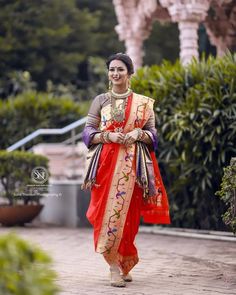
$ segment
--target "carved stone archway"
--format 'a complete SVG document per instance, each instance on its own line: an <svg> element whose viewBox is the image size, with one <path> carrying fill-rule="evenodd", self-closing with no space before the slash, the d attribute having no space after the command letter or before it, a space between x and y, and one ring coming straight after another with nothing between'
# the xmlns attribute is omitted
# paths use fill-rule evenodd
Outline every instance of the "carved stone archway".
<svg viewBox="0 0 236 295"><path fill-rule="evenodd" d="M120 40L124 41L126 49L127 54L130 55L134 62L135 69L142 65L143 55L143 44L144 40L148 38L150 34L153 20L157 17L157 15L161 16L160 10L164 10L163 15L169 18L168 13L166 9L160 6L156 0L148 0L144 1L140 0L113 0L113 2L118 21L118 25L114 28L118 34Z"/></svg>
<svg viewBox="0 0 236 295"><path fill-rule="evenodd" d="M126 52L132 57L136 69L142 65L143 55L143 41L149 37L153 21L157 20L162 22L170 21L178 23L180 34L180 58L183 64L187 64L194 56L198 60L198 28L200 23L204 24L212 44L216 46L218 55L224 54L227 49L236 50L236 0L113 0L114 6L118 21L118 24L115 28L120 40L124 41L126 48Z"/></svg>
<svg viewBox="0 0 236 295"><path fill-rule="evenodd" d="M169 13L173 22L177 22L179 27L180 35L180 58L183 64L187 64L194 56L197 60L199 56L198 51L198 33L199 23L203 21L206 17L210 4L210 0L184 0L180 1L170 0L160 0L161 5L168 8Z"/></svg>
<svg viewBox="0 0 236 295"><path fill-rule="evenodd" d="M216 46L217 50L217 55L220 56L224 55L227 50L236 51L236 0L228 0L223 1L217 0L212 0L210 10L204 22L205 27L211 43Z"/></svg>

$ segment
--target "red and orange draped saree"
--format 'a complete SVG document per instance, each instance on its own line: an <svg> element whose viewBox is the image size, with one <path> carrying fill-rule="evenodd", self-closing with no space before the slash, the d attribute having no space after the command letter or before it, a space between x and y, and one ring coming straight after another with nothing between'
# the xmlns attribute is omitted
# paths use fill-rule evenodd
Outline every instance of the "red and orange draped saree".
<svg viewBox="0 0 236 295"><path fill-rule="evenodd" d="M90 204L87 213L87 217L94 228L94 240L96 252L104 254L111 261L117 262L125 275L137 264L138 260L137 250L134 244L135 237L137 233L141 215L145 222L150 223L166 224L170 223L168 202L166 192L160 174L158 166L153 149L149 149L154 173L153 178L153 182L156 186L155 195L145 198L143 190L137 183L137 155L137 144L135 143L128 147L113 142L108 144L103 144L99 158L96 173L96 183L92 187ZM135 128L143 128L147 122L153 109L153 104L154 100L144 96L133 93L128 99L125 114L125 121L123 124L124 133L128 133ZM101 116L100 131L108 130L113 131L117 126L111 120L111 104L108 104L101 109Z"/></svg>

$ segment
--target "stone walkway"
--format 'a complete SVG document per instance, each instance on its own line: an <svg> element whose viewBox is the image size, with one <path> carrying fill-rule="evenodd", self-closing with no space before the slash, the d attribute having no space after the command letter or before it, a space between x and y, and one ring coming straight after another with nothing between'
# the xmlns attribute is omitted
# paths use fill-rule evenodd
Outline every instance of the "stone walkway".
<svg viewBox="0 0 236 295"><path fill-rule="evenodd" d="M114 288L109 285L108 274L108 268L104 262L101 255L94 253L93 244L93 234L91 229L71 229L47 227L37 228L33 227L17 228L13 230L22 237L39 245L45 250L49 252L54 260L54 267L59 276L58 283L62 289L60 295L98 295L102 294L117 295L167 295L189 295L202 294L206 295L229 294L236 294L236 243L232 242L201 240L189 238L164 236L159 234L150 234L140 233L137 237L137 246L139 250L140 262L134 269L132 273L134 281L127 284L127 288ZM11 231L13 229L0 228L0 235Z"/></svg>

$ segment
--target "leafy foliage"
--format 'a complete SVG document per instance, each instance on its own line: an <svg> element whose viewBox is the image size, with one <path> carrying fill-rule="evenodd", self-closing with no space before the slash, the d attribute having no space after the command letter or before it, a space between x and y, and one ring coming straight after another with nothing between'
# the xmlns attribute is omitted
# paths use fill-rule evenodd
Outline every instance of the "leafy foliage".
<svg viewBox="0 0 236 295"><path fill-rule="evenodd" d="M117 20L112 1L108 0L99 1L89 0L77 0L77 6L81 9L88 9L89 12L96 15L98 19L98 24L95 30L97 39L96 42L96 57L101 57L106 58L113 53L118 52L124 52L125 48L123 42L120 42L117 34L114 28L117 24Z"/></svg>
<svg viewBox="0 0 236 295"><path fill-rule="evenodd" d="M0 54L1 76L6 76L12 69L17 70L27 70L32 74L33 80L37 81L42 88L45 84L49 77L55 82L61 82L66 83L72 80L77 75L79 63L85 60L88 55L92 55L96 50L97 37L95 31L99 21L96 12L91 13L86 9L79 9L76 4L76 0L61 1L57 0L35 1L28 1L19 0L15 1L1 1L1 9L0 14L1 26L0 33L1 37Z"/></svg>
<svg viewBox="0 0 236 295"><path fill-rule="evenodd" d="M33 187L26 187L29 185L33 184L31 177L32 170L36 167L45 167L48 171L48 160L46 157L28 152L19 151L8 152L4 150L0 152L0 179L3 189L1 192L1 196L7 198L10 205L12 205L23 199L26 205L29 201L39 201L40 193L36 195L33 193L31 198L30 194ZM19 198L19 195L23 195L23 197Z"/></svg>
<svg viewBox="0 0 236 295"><path fill-rule="evenodd" d="M19 73L30 73L35 84L36 90L45 91L51 84L56 92L72 93L75 100L87 100L92 98L94 92L101 89L99 77L104 80L100 74L94 79L91 59L97 59L98 64L100 59L104 60L112 53L125 51L124 42L120 41L115 29L117 19L112 1L108 0L99 1L89 0L70 0L66 1L54 0L27 1L21 0L1 1L0 20L1 24L0 31L0 97L4 99L10 95L15 95L22 92L22 77ZM179 54L179 33L176 24L170 23L162 24L156 21L152 25L151 35L144 43L144 64L160 64L164 58L174 62ZM199 36L200 42L200 51L209 51L209 41L202 25ZM79 95L76 94L79 89Z"/></svg>
<svg viewBox="0 0 236 295"><path fill-rule="evenodd" d="M87 70L88 68L89 81L86 88L77 90L78 96L82 97L82 102L87 101L92 99L100 93L103 93L107 91L108 85L107 70L104 59L97 57L90 57L89 56L88 61Z"/></svg>
<svg viewBox="0 0 236 295"><path fill-rule="evenodd" d="M1 1L0 22L1 22L0 35L0 65L1 69L0 76L0 96L6 98L9 94L8 86L12 78L12 72L27 71L32 75L32 80L37 82L38 90L46 90L47 80L51 80L53 84L61 84L66 85L71 84L77 88L87 89L88 83L92 83L89 76L88 61L89 57L98 57L105 58L109 55L114 52L124 51L124 45L120 42L114 29L117 22L112 2L108 0L93 2L95 1L71 0L62 2L58 0L32 1L15 0L13 1Z"/></svg>
<svg viewBox="0 0 236 295"><path fill-rule="evenodd" d="M228 55L221 59L215 59L211 56L207 61L203 59L201 62L194 61L185 68L178 62L173 65L165 61L161 66L143 67L132 80L132 86L135 91L154 98L156 102L156 112L159 131L159 144L158 157L162 167L169 194L172 214L172 221L175 226L218 229L224 228L220 218L224 208L223 204L213 196L218 188L222 174L222 167L229 163L230 159L236 152L235 144L236 126L236 55Z"/></svg>
<svg viewBox="0 0 236 295"><path fill-rule="evenodd" d="M34 91L30 91L17 96L15 98L11 97L4 101L0 101L0 133L2 136L0 139L0 147L3 149L9 146L39 128L61 128L79 119L83 110L82 106L75 102L69 97L61 96L63 97L54 97L53 95L45 93L38 93ZM38 138L33 142L36 143Z"/></svg>
<svg viewBox="0 0 236 295"><path fill-rule="evenodd" d="M226 212L224 213L223 218L225 224L230 226L235 234L236 234L236 158L232 158L230 162L230 165L225 168L224 169L224 173L221 184L221 190L215 193L219 196L224 201L228 208Z"/></svg>
<svg viewBox="0 0 236 295"><path fill-rule="evenodd" d="M13 71L9 73L1 80L0 81L0 94L4 94L4 97L12 96L16 96L18 94L36 89L36 82L32 81L31 74L27 71Z"/></svg>
<svg viewBox="0 0 236 295"><path fill-rule="evenodd" d="M0 237L0 243L0 293L6 295L30 295L34 294L43 295L54 295L58 294L59 288L55 285L56 273L51 268L51 258L43 251L37 247L30 244L14 234L8 234Z"/></svg>
<svg viewBox="0 0 236 295"><path fill-rule="evenodd" d="M73 0L63 1L55 0L27 1L19 0L7 1L3 0L1 4L0 19L1 24L0 33L0 94L1 98L5 98L9 95L15 95L15 89L14 77L19 72L29 72L36 83L37 90L46 91L48 81L54 85L60 85L60 89L65 88L81 89L83 99L92 98L93 94L85 93L88 88L93 92L102 87L98 79L93 79L91 58L104 60L112 53L125 51L124 43L120 41L114 28L118 24L112 1L108 0L99 1L87 0ZM155 21L150 38L144 44L145 52L144 63L150 64L154 62L159 64L164 57L173 61L178 57L178 30L175 24L162 25ZM18 94L20 89L17 86Z"/></svg>

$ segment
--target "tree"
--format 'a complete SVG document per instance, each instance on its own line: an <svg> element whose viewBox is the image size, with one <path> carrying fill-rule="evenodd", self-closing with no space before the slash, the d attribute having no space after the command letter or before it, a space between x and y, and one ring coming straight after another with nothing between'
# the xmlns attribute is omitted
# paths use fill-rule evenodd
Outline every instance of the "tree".
<svg viewBox="0 0 236 295"><path fill-rule="evenodd" d="M95 30L98 24L99 18L96 12L92 13L85 9L79 9L76 4L76 0L59 1L61 0L14 0L9 1L1 0L0 20L1 24L0 29L0 68L1 66L0 79L7 78L11 71L16 70L27 70L32 74L33 80L36 80L40 89L44 88L48 79L50 79L56 83L62 82L67 83L73 81L76 77L78 70L78 64L85 60L90 55L95 54L96 50L97 36Z"/></svg>
<svg viewBox="0 0 236 295"><path fill-rule="evenodd" d="M124 43L118 40L118 36L114 29L117 24L117 20L113 5L111 0L93 1L95 0L77 0L77 6L83 9L87 8L92 13L97 13L99 19L98 26L96 30L97 38L98 43L96 45L97 51L97 55L106 59L110 55L116 52L124 52L125 50Z"/></svg>

